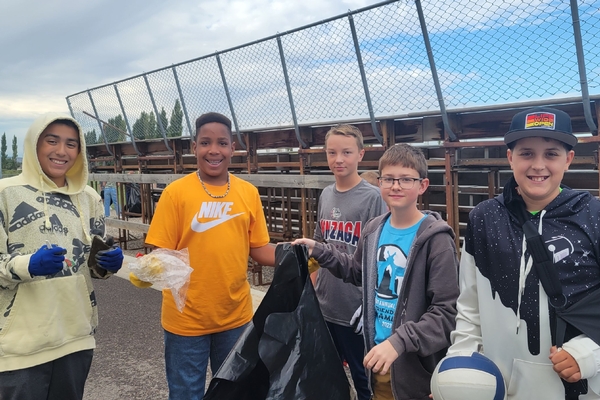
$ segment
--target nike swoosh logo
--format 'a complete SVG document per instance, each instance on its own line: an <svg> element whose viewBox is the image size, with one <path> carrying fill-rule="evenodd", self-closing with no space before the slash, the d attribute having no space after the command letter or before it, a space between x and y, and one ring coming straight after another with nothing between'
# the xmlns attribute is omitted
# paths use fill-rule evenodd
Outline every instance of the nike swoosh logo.
<svg viewBox="0 0 600 400"><path fill-rule="evenodd" d="M244 212L232 215L225 215L215 220L203 223L197 221L197 213L191 223L191 229L196 232L201 233L211 229L238 216L244 214Z"/></svg>

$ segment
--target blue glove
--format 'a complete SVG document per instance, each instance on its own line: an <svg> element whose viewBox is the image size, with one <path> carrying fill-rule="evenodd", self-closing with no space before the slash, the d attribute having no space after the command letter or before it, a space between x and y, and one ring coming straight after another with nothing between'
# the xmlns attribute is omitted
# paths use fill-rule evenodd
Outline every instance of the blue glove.
<svg viewBox="0 0 600 400"><path fill-rule="evenodd" d="M122 266L124 258L121 248L117 246L113 246L113 247L107 250L102 250L98 251L95 257L98 265L102 268L115 274Z"/></svg>
<svg viewBox="0 0 600 400"><path fill-rule="evenodd" d="M63 263L65 259L66 249L53 245L50 247L43 245L37 252L31 255L28 268L29 273L33 276L53 275L62 270L63 268Z"/></svg>

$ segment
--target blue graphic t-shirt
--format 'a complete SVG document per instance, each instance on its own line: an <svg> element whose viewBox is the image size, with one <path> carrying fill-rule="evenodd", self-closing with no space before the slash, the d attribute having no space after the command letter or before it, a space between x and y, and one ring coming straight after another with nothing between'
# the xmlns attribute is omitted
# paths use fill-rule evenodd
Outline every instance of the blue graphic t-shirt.
<svg viewBox="0 0 600 400"><path fill-rule="evenodd" d="M377 264L378 272L377 285L375 299L375 309L376 313L375 324L375 343L379 344L391 336L393 320L402 283L406 268L409 251L416 235L418 229L425 216L425 215L414 225L405 229L397 229L391 226L389 217L385 223L379 241L377 255Z"/></svg>

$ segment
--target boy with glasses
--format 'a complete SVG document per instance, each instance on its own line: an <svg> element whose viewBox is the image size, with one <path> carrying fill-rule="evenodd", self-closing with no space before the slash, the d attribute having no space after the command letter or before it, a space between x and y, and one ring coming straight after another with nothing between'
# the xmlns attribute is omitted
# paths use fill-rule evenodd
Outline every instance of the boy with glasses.
<svg viewBox="0 0 600 400"><path fill-rule="evenodd" d="M425 192L429 184L426 159L420 150L405 144L398 144L387 149L379 161L379 185L382 196L390 211L369 221L364 227L355 253L351 255L341 252L329 244L319 243L309 239L297 239L294 244L306 244L310 253L321 266L345 281L363 287L363 334L367 353L362 364L370 371L370 382L375 400L392 399L429 399L431 375L436 365L445 354L450 343L449 336L455 325L456 301L458 294L458 263L453 231L438 213L427 211L420 211L417 207L418 196Z"/></svg>

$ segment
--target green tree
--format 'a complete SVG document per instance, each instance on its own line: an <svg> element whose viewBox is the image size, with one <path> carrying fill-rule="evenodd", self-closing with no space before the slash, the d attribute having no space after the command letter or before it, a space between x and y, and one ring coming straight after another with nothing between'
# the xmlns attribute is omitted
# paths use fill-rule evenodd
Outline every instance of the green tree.
<svg viewBox="0 0 600 400"><path fill-rule="evenodd" d="M141 140L154 137L156 136L157 127L156 126L156 121L153 113L147 113L144 111L142 111L139 118L135 122L132 127L132 132L134 137Z"/></svg>
<svg viewBox="0 0 600 400"><path fill-rule="evenodd" d="M168 131L168 119L166 110L162 107L160 112L159 115L160 121L165 132L165 135ZM157 124L158 130L158 136L156 137L162 137L162 134L160 130L160 128Z"/></svg>
<svg viewBox="0 0 600 400"><path fill-rule="evenodd" d="M0 152L1 156L1 160L2 168L5 169L10 169L8 165L7 164L7 150L6 133L3 133L3 134L1 138Z"/></svg>
<svg viewBox="0 0 600 400"><path fill-rule="evenodd" d="M168 131L167 132L167 136L172 137L181 137L183 132L183 113L179 99L176 99L174 107L171 114Z"/></svg>
<svg viewBox="0 0 600 400"><path fill-rule="evenodd" d="M103 141L101 137L99 139L95 130L95 129L90 130L92 131L87 131L84 135L87 146L88 145L99 143L102 143Z"/></svg>
<svg viewBox="0 0 600 400"><path fill-rule="evenodd" d="M17 140L16 136L13 136L12 147L12 154L11 161L13 169L17 169L18 167L17 156L18 158L18 147Z"/></svg>
<svg viewBox="0 0 600 400"><path fill-rule="evenodd" d="M145 111L142 111L140 115L133 124L132 127L132 134L133 138L138 139L142 139L142 141L145 137L144 124L145 115L146 115Z"/></svg>
<svg viewBox="0 0 600 400"><path fill-rule="evenodd" d="M120 114L115 117L108 119L108 124L104 124L104 131L106 135L108 143L121 142L126 141L126 136L127 128L125 120L121 114Z"/></svg>
<svg viewBox="0 0 600 400"><path fill-rule="evenodd" d="M153 138L157 138L161 137L157 124L157 121L154 113L150 112L148 115L148 122L147 133L146 138L150 139Z"/></svg>

